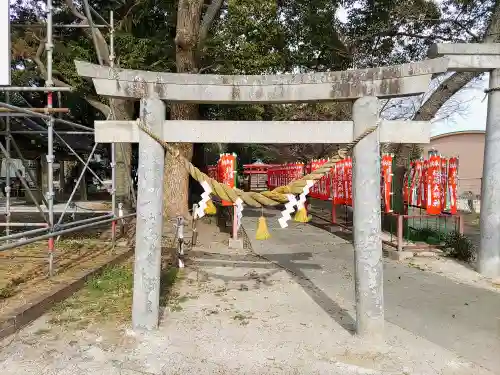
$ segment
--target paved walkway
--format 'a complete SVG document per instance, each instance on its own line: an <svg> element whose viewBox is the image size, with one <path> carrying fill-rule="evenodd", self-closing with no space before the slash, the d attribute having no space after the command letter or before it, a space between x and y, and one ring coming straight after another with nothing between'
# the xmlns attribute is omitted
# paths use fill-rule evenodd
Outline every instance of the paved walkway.
<svg viewBox="0 0 500 375"><path fill-rule="evenodd" d="M81 326L77 315L63 324L53 320L57 312L47 314L15 335L0 342L0 375L175 375L186 374L209 375L404 375L492 375L500 373L498 328L495 314L500 311L499 294L456 284L447 279L400 264L387 261L385 276L387 320L386 328L387 346L368 347L352 334L354 322L352 246L344 239L312 226L293 223L285 230L278 228L277 211L265 210L273 238L267 241L253 241L259 213L245 208L243 223L255 251L294 271L288 272L255 255L250 249L232 250L227 247L228 235L219 232L205 220L199 224L199 245L189 252L187 266L169 297L158 331L139 334L117 325L108 315L98 324ZM72 306L79 306L77 298Z"/></svg>
<svg viewBox="0 0 500 375"><path fill-rule="evenodd" d="M457 283L445 277L409 267L407 263L397 263L386 258L384 272L384 288L387 328L389 343L397 341L407 333L415 335L421 343L431 343L495 373L500 373L500 293ZM254 241L259 212L248 209L244 212L243 225L251 241L254 251L265 256L307 278L315 291L309 293L312 299L348 331L353 329L354 304L353 267L354 263L352 245L347 242L345 233L340 232L336 235L314 226L290 222L290 227L281 230L277 221L280 216L280 211L266 209L265 213L272 238L267 241ZM407 349L414 350L413 343ZM403 339L399 344L406 345Z"/></svg>

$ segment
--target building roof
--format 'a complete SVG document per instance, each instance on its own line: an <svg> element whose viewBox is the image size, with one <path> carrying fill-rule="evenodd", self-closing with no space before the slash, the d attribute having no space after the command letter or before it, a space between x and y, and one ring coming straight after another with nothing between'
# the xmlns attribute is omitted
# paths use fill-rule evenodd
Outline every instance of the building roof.
<svg viewBox="0 0 500 375"><path fill-rule="evenodd" d="M485 134L485 130L464 130L462 131L458 131L450 132L433 136L431 137L431 141L447 137L458 135L478 134L482 134L483 135Z"/></svg>

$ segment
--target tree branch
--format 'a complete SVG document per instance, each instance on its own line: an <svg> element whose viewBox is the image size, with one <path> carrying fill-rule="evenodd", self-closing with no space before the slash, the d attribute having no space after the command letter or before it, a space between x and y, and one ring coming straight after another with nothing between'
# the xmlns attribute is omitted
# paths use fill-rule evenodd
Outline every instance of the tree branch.
<svg viewBox="0 0 500 375"><path fill-rule="evenodd" d="M40 42L35 55L32 59L36 64L45 80L47 78L47 71L44 63L42 62L41 57L45 49L46 39L47 38L43 38ZM93 107L102 113L106 118L110 113L110 107L101 102L97 99L87 96L83 96L84 100L85 100ZM70 87L72 86L57 78L52 77L53 82L55 86L60 87Z"/></svg>
<svg viewBox="0 0 500 375"><path fill-rule="evenodd" d="M110 54L108 46L106 41L100 30L97 28L88 28L84 31L91 37L91 33L95 33L97 45L94 47L98 49L97 51L106 65L110 65L110 57L109 59ZM79 12L74 3L74 0L65 0L65 2L68 7L73 15L79 19L80 19L80 24L84 25L88 25L89 21L86 16Z"/></svg>
<svg viewBox="0 0 500 375"><path fill-rule="evenodd" d="M422 105L413 117L414 120L429 121L434 118L441 107L455 94L467 85L473 79L479 76L482 73L474 72L462 72L455 73L447 79L443 81ZM481 43L494 43L500 41L500 1L497 1L492 12L491 18L483 39ZM394 152L398 165L405 165L413 147L412 145L402 144L396 146Z"/></svg>
<svg viewBox="0 0 500 375"><path fill-rule="evenodd" d="M211 27L225 0L212 0L205 13L202 20L199 33L197 46L197 50L200 51L203 47Z"/></svg>

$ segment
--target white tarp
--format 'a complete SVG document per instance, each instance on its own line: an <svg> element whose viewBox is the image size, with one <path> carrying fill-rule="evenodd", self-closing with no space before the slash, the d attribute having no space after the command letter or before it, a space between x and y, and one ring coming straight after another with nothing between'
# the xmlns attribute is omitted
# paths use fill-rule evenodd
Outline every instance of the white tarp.
<svg viewBox="0 0 500 375"><path fill-rule="evenodd" d="M11 58L10 23L10 19L9 0L0 0L0 86L9 86L11 83Z"/></svg>

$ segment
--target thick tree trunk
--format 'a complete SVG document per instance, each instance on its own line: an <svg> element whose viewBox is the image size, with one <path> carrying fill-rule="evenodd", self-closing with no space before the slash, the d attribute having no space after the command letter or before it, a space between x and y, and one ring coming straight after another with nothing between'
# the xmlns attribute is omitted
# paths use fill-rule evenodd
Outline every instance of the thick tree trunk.
<svg viewBox="0 0 500 375"><path fill-rule="evenodd" d="M131 187L129 182L131 173L131 161L132 149L130 143L115 143L115 150L116 172L116 197L117 203L122 203L126 206L130 206L131 196ZM116 120L131 120L133 117L133 109L134 107L130 101L118 99L112 99L110 102L110 106Z"/></svg>
<svg viewBox="0 0 500 375"><path fill-rule="evenodd" d="M197 73L196 51L198 40L202 10L204 1L202 0L180 0L178 4L176 38L175 37L176 49L176 68L178 73ZM165 158L164 183L164 217L171 218L181 214L188 219L190 216L188 209L189 195L189 176L183 165L167 154ZM177 103L171 105L171 119L180 120L194 120L198 119L199 113L199 109L198 105ZM180 150L184 157L191 159L193 152L193 144L171 144Z"/></svg>

